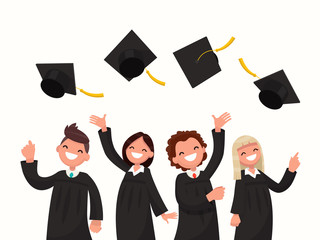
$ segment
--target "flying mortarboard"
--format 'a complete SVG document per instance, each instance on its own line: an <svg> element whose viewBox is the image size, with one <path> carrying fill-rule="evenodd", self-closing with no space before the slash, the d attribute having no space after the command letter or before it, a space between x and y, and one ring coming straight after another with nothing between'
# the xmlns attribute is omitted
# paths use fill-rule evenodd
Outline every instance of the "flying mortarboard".
<svg viewBox="0 0 320 240"><path fill-rule="evenodd" d="M262 104L267 107L271 109L280 109L283 104L296 103L301 103L297 96L286 75L284 71L280 69L280 71L274 73L258 80L253 83L260 89L259 98ZM242 67L250 74L255 77L259 77L255 74L250 71L246 66L242 58L239 59L239 60Z"/></svg>
<svg viewBox="0 0 320 240"><path fill-rule="evenodd" d="M201 39L175 52L174 51L174 55L179 64L192 87L193 88L197 86L205 81L214 75L221 71L218 59L214 51L218 52L228 47L236 38L232 37L227 44L220 48L213 50L209 42L207 36Z"/></svg>
<svg viewBox="0 0 320 240"><path fill-rule="evenodd" d="M41 87L43 91L49 96L55 98L61 98L66 93L76 95L76 89L79 89L83 93L89 96L94 97L103 97L103 93L95 94L86 92L82 89L76 87L75 83L74 68L73 63L61 63L55 64L49 63L51 64L36 64L39 72L42 78Z"/></svg>
<svg viewBox="0 0 320 240"><path fill-rule="evenodd" d="M157 58L154 54L147 46L136 34L132 29L123 39L109 54L105 59L106 62L119 73L125 78L129 81L138 76L141 75L145 68L152 62ZM146 70L147 73L152 80L164 86L166 84L160 81L155 78Z"/></svg>

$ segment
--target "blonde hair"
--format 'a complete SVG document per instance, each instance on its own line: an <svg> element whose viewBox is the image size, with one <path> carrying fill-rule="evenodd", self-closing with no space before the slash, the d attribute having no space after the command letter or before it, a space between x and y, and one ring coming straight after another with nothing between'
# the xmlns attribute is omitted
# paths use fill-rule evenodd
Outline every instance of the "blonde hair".
<svg viewBox="0 0 320 240"><path fill-rule="evenodd" d="M238 149L241 147L250 143L256 143L258 144L261 155L261 156L258 162L255 166L255 168L259 169L260 171L264 172L264 160L261 146L259 142L254 138L250 136L245 135L240 137L234 142L232 149L232 154L234 170L234 180L241 180L241 170L245 169L246 167L240 164L240 161L238 153Z"/></svg>

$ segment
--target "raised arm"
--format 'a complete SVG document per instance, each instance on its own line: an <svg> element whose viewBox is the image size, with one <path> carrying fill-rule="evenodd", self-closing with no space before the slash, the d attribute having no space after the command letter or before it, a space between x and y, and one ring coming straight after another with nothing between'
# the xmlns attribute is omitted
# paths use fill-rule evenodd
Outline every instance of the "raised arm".
<svg viewBox="0 0 320 240"><path fill-rule="evenodd" d="M212 132L214 144L214 151L210 160L204 172L210 179L214 173L217 169L221 162L224 152L225 133L223 129L221 129L227 122L231 120L231 117L229 113L225 113L221 115L221 116L217 118L213 115L213 116L215 123L215 128Z"/></svg>
<svg viewBox="0 0 320 240"><path fill-rule="evenodd" d="M94 124L101 128L98 133L101 141L102 146L106 155L112 163L113 163L122 170L126 172L130 169L129 165L126 164L116 151L113 144L111 134L111 128L107 128L106 125L106 119L105 121L106 113L103 118L98 117L94 115L90 116L90 123Z"/></svg>
<svg viewBox="0 0 320 240"><path fill-rule="evenodd" d="M25 161L21 161L22 170L25 177L29 184L33 187L39 190L43 190L51 188L54 184L55 180L55 175L48 177L41 177L38 175L37 168L37 163L39 162L34 160L35 148L35 144L34 144L29 140L28 144L24 147L21 151L23 155L26 159Z"/></svg>
<svg viewBox="0 0 320 240"><path fill-rule="evenodd" d="M90 220L92 220L91 224L90 225L90 230L93 232L99 232L101 229L101 220L103 220L103 211L101 199L99 191L96 185L89 175L87 175L88 177L88 185L90 200Z"/></svg>
<svg viewBox="0 0 320 240"><path fill-rule="evenodd" d="M269 189L270 189L275 192L282 192L286 190L290 187L293 182L296 175L296 169L299 167L300 163L298 157L298 153L295 153L297 154L293 157L291 157L289 164L289 168L287 169L286 170L284 175L280 182L278 183L273 180L263 173L261 173L265 176Z"/></svg>

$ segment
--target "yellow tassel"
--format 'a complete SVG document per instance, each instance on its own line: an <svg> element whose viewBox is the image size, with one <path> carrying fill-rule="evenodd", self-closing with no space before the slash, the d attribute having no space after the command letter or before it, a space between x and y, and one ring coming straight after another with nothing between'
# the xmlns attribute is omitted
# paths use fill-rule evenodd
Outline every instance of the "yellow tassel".
<svg viewBox="0 0 320 240"><path fill-rule="evenodd" d="M165 82L163 82L159 80L152 76L148 70L146 70L146 72L153 81L163 86L165 86Z"/></svg>
<svg viewBox="0 0 320 240"><path fill-rule="evenodd" d="M256 75L256 74L250 71L245 64L242 58L240 58L239 61L244 70L254 77L260 78Z"/></svg>
<svg viewBox="0 0 320 240"><path fill-rule="evenodd" d="M77 87L77 89L81 90L79 91L86 95L92 97L97 97L95 98L100 97L104 97L104 94L102 93L91 93L84 91L84 90Z"/></svg>

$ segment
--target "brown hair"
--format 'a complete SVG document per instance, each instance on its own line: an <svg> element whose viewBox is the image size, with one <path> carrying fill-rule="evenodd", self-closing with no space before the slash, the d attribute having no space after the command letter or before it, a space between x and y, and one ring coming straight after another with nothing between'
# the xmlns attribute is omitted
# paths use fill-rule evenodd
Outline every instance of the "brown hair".
<svg viewBox="0 0 320 240"><path fill-rule="evenodd" d="M76 142L84 144L85 151L88 153L89 151L89 139L86 134L85 134L81 131L80 131L76 125L76 123L74 123L69 126L66 126L65 130L64 131L65 136L61 142L60 144L62 144L65 140L69 139Z"/></svg>
<svg viewBox="0 0 320 240"><path fill-rule="evenodd" d="M170 160L171 164L171 166L175 166L178 170L180 168L184 171L189 170L183 167L178 164L174 163L172 159L175 157L176 157L176 150L175 148L177 143L181 141L183 141L183 142L189 139L189 138L193 138L197 140L200 144L203 147L207 147L207 145L203 140L200 134L195 131L179 131L174 135L172 135L170 139L168 141L168 145L166 149L166 150L168 154L168 159ZM203 156L203 158L201 162L198 166L200 166L202 163L207 157L207 153L205 152Z"/></svg>
<svg viewBox="0 0 320 240"><path fill-rule="evenodd" d="M145 142L153 153L154 153L154 147L153 142L150 136L142 132L137 132L139 133L134 134L127 139L124 144L122 150L123 160L130 166L134 165L128 158L126 154L126 150L129 146L130 144L136 140L141 137L143 137L144 142ZM153 160L153 157L150 158L145 161L145 162L140 165L143 165L145 167L149 167L151 164Z"/></svg>

